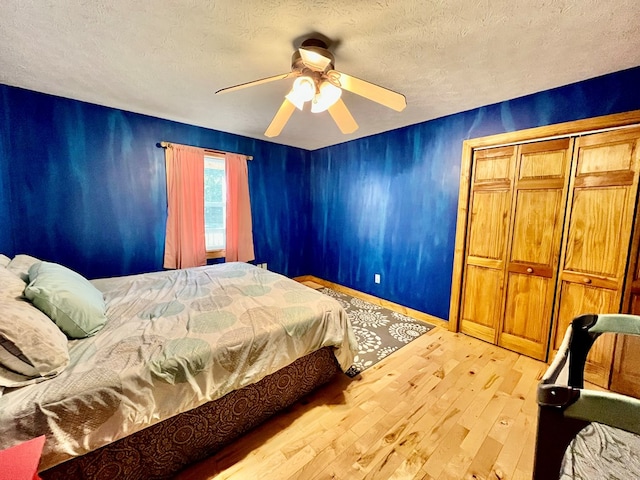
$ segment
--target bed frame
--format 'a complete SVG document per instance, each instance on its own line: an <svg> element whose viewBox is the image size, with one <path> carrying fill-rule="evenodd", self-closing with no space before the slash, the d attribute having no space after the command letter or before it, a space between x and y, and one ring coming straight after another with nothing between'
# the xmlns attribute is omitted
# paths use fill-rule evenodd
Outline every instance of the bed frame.
<svg viewBox="0 0 640 480"><path fill-rule="evenodd" d="M340 369L331 348L326 347L300 359L254 384L232 392L217 400L163 421L82 456L74 458L40 473L43 480L94 479L114 480L170 479L179 471L189 465L210 456L273 415L291 405L331 379Z"/></svg>

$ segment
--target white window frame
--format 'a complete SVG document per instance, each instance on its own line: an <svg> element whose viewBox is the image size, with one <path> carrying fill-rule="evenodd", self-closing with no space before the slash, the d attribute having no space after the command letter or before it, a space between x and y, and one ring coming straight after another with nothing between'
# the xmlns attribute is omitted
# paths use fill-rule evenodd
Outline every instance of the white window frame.
<svg viewBox="0 0 640 480"><path fill-rule="evenodd" d="M224 156L211 153L205 153L204 160L204 169L213 169L224 170L226 179L226 168ZM221 258L226 256L226 244L225 248L219 249L206 250L206 258L210 259L213 258ZM226 239L226 181L223 185L223 201L222 203L225 226L223 230L223 234ZM211 234L211 232L207 232L206 225L206 217L205 220L205 247L207 240L207 235ZM205 199L205 207L208 205Z"/></svg>

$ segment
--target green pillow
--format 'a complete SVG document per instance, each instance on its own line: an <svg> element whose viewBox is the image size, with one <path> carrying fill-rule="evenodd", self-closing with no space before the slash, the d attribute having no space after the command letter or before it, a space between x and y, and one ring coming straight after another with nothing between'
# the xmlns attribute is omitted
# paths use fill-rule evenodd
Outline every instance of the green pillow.
<svg viewBox="0 0 640 480"><path fill-rule="evenodd" d="M29 269L29 276L30 282L25 290L25 295L39 309L55 322L58 327L70 338L84 338L94 334L103 327L106 321L105 304L102 293L80 274L60 265L43 261L32 265Z"/></svg>

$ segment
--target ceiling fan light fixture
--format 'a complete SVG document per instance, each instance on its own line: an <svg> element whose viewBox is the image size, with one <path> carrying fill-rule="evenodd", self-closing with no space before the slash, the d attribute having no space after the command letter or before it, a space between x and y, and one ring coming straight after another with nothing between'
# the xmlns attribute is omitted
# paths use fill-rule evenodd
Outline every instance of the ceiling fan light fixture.
<svg viewBox="0 0 640 480"><path fill-rule="evenodd" d="M316 92L315 82L314 79L308 76L301 76L295 80L291 91L286 96L287 99L296 106L299 110L303 110L304 103L313 99Z"/></svg>
<svg viewBox="0 0 640 480"><path fill-rule="evenodd" d="M340 98L342 93L342 89L332 84L331 82L325 80L320 83L319 91L314 97L311 106L311 113L317 113L325 111L336 103Z"/></svg>
<svg viewBox="0 0 640 480"><path fill-rule="evenodd" d="M218 90L215 94L221 94L285 79L295 79L291 89L265 132L265 136L272 138L280 134L296 108L302 111L306 102L311 102L311 113L327 111L342 133L350 134L358 130L358 125L341 98L342 89L399 112L406 108L406 98L399 93L336 70L334 66L335 57L328 49L327 41L315 38L307 38L292 54L290 72L235 85Z"/></svg>
<svg viewBox="0 0 640 480"><path fill-rule="evenodd" d="M324 54L313 50L319 46L304 45L299 49L299 53L305 66L315 71L324 72L329 67L333 65L333 56L326 50L326 46L323 42L323 47L321 47Z"/></svg>

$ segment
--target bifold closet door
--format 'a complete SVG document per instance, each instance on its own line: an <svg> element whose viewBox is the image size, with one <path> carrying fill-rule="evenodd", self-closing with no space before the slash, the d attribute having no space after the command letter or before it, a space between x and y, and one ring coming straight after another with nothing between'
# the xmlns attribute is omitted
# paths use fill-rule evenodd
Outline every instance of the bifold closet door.
<svg viewBox="0 0 640 480"><path fill-rule="evenodd" d="M570 187L568 205L569 218L565 225L559 280L556 297L557 304L553 335L553 350L557 352L568 325L575 316L585 313L615 313L621 311L624 282L628 263L632 230L637 199L640 129L631 129L584 136L576 139L573 162L574 170ZM600 386L608 387L614 348L614 335L605 333L595 343L587 360L585 379Z"/></svg>
<svg viewBox="0 0 640 480"><path fill-rule="evenodd" d="M498 336L498 345L540 360L546 359L549 340L564 217L571 160L571 139L564 139L529 143L518 146L513 198L506 275L506 288L503 314Z"/></svg>
<svg viewBox="0 0 640 480"><path fill-rule="evenodd" d="M461 302L460 331L494 344L502 308L504 285L504 268L510 219L512 192L512 181L515 164L515 146L474 151L467 228L467 241Z"/></svg>

